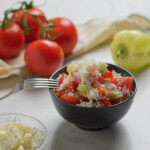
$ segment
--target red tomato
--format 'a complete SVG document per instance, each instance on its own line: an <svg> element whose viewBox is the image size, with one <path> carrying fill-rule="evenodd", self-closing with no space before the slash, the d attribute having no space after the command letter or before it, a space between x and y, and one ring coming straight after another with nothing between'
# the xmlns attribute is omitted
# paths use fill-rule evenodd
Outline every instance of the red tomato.
<svg viewBox="0 0 150 150"><path fill-rule="evenodd" d="M63 73L60 78L59 81L59 85L63 83L63 81L67 76L67 74Z"/></svg>
<svg viewBox="0 0 150 150"><path fill-rule="evenodd" d="M26 14L24 14L23 18L24 22L25 20L29 28L31 28L31 31L27 34L25 34L25 36L26 42L30 42L34 41L38 39L38 30L39 30L41 26L39 24L37 20L30 15ZM22 24L21 20L23 13L22 11L17 11L19 12L14 13L12 17L12 21L13 20L16 22L23 28L23 24ZM45 14L39 9L34 7L32 8L27 10L27 12L28 12L34 15L40 15L45 16ZM38 19L43 23L45 23L45 21L43 17L39 16Z"/></svg>
<svg viewBox="0 0 150 150"><path fill-rule="evenodd" d="M106 78L113 78L113 73L111 71L107 71L107 73L106 71L104 75L103 73L103 77Z"/></svg>
<svg viewBox="0 0 150 150"><path fill-rule="evenodd" d="M69 82L69 85L64 88L69 92L73 92L73 93L77 92L77 88L79 84L79 80L78 82L77 78L74 78L74 80Z"/></svg>
<svg viewBox="0 0 150 150"><path fill-rule="evenodd" d="M66 95L61 95L60 98L61 99L66 102L70 103L71 104L77 104L78 100L78 98L74 96Z"/></svg>
<svg viewBox="0 0 150 150"><path fill-rule="evenodd" d="M118 78L113 78L111 82L115 84L117 87L121 87L122 89L125 85L127 89L129 89L130 93L132 93L132 86L133 78L131 77L122 77Z"/></svg>
<svg viewBox="0 0 150 150"><path fill-rule="evenodd" d="M77 90L75 87L76 86L74 82L70 82L68 86L65 87L65 89L69 92L75 93Z"/></svg>
<svg viewBox="0 0 150 150"><path fill-rule="evenodd" d="M69 19L65 18L54 18L53 20L55 23L55 27L49 31L50 35L57 34L61 34L55 39L53 40L58 43L62 48L64 52L65 56L66 55L71 53L73 49L76 45L78 41L78 36L77 31L75 26ZM50 23L52 22L51 20Z"/></svg>
<svg viewBox="0 0 150 150"><path fill-rule="evenodd" d="M101 83L104 78L100 75L98 75L98 82L100 82Z"/></svg>
<svg viewBox="0 0 150 150"><path fill-rule="evenodd" d="M111 100L111 104L117 104L123 102L125 100L122 98L119 99Z"/></svg>
<svg viewBox="0 0 150 150"><path fill-rule="evenodd" d="M89 102L89 99L81 95L80 94L79 99L80 99L85 102Z"/></svg>
<svg viewBox="0 0 150 150"><path fill-rule="evenodd" d="M55 93L59 98L62 94L63 96L63 91L55 89Z"/></svg>
<svg viewBox="0 0 150 150"><path fill-rule="evenodd" d="M79 85L79 81L78 80L74 80L73 82L72 80L72 86L75 91Z"/></svg>
<svg viewBox="0 0 150 150"><path fill-rule="evenodd" d="M72 86L69 84L69 85L65 87L65 90L69 93L70 92L75 93L75 92Z"/></svg>
<svg viewBox="0 0 150 150"><path fill-rule="evenodd" d="M24 42L25 40L23 32L22 34L22 30L21 28L18 24L14 23L12 23L6 28L1 28L0 31L0 58L4 59L13 58L11 57L16 57L20 52L24 46Z"/></svg>
<svg viewBox="0 0 150 150"><path fill-rule="evenodd" d="M39 76L48 77L59 68L63 65L64 58L64 54L62 49L56 42L43 39L32 42L28 45L25 52L25 61L26 65L30 71L34 74Z"/></svg>
<svg viewBox="0 0 150 150"><path fill-rule="evenodd" d="M112 105L110 101L103 99L105 100L100 100L100 103L107 107L107 106L111 106Z"/></svg>

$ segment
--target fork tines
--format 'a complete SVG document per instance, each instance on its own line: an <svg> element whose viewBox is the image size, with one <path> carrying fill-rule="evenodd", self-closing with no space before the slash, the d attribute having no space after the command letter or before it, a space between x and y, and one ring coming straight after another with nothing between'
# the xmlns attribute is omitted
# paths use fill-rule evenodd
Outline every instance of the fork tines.
<svg viewBox="0 0 150 150"><path fill-rule="evenodd" d="M24 81L24 88L58 88L59 87L58 80L56 79L42 78L31 78Z"/></svg>

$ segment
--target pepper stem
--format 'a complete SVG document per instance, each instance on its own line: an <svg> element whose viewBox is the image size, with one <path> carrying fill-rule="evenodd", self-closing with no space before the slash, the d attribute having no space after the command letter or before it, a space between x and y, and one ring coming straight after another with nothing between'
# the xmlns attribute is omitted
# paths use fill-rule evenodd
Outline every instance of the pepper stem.
<svg viewBox="0 0 150 150"><path fill-rule="evenodd" d="M127 56L128 55L127 48L124 46L120 46L117 51L116 53L116 57L119 58L123 58Z"/></svg>

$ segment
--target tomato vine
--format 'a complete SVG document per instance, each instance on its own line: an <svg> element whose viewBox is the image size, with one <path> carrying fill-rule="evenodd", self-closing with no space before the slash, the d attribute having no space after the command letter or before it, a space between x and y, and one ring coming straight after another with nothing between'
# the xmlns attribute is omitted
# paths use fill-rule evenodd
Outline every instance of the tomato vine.
<svg viewBox="0 0 150 150"><path fill-rule="evenodd" d="M28 9L33 8L33 0L32 0L28 3L25 1L24 1L20 3L20 7L16 9L7 9L4 13L4 18L0 26L0 28L7 28L12 21L13 21L11 17L10 18L10 14L12 14L18 11L22 11L23 13L21 18L21 22L23 25L23 29L24 27L23 33L27 34L31 31L32 27L28 26L26 22L26 18L24 18L25 13L26 14L29 15L33 17L33 19L37 20L37 21L41 28L41 33L40 37L44 39L44 37L45 39L47 35L49 37L47 38L51 40L56 36L52 35L51 35L48 33L53 27L54 29L55 23L53 20L50 24L49 20L47 20L45 16L41 15L36 15L32 14L27 11ZM37 17L41 17L45 20L46 24L44 26L43 24L39 18Z"/></svg>

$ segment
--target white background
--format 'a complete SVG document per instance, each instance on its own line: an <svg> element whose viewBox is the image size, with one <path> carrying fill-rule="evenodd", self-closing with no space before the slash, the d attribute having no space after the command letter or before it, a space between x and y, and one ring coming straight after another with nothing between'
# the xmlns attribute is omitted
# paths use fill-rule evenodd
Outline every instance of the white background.
<svg viewBox="0 0 150 150"><path fill-rule="evenodd" d="M45 124L49 131L49 138L45 150L113 150L150 150L150 88L149 84L150 68L148 68L138 73L135 74L138 84L138 91L135 97L134 102L130 110L126 116L120 121L116 124L106 129L100 131L92 132L82 130L67 122L59 116L54 107L47 89L37 89L25 91L16 94L0 102L0 113L7 113L11 112L16 113L21 113L33 116L40 120ZM121 0L54 0L47 0L47 4L41 8L45 13L48 18L51 18L59 16L67 17L71 19L75 24L81 24L91 19L95 18L116 17L114 16L126 17L132 13L139 13L148 17L150 16L150 0ZM110 44L106 45L103 45L94 49L95 50L87 54L76 59L77 60L84 58L95 58L93 59L114 63L111 56L110 49ZM0 90L8 90L17 80L17 78L13 77L5 80L0 80ZM17 0L0 0L0 18L4 17L3 16L3 11L11 6ZM36 4L44 3L44 1L36 0Z"/></svg>

